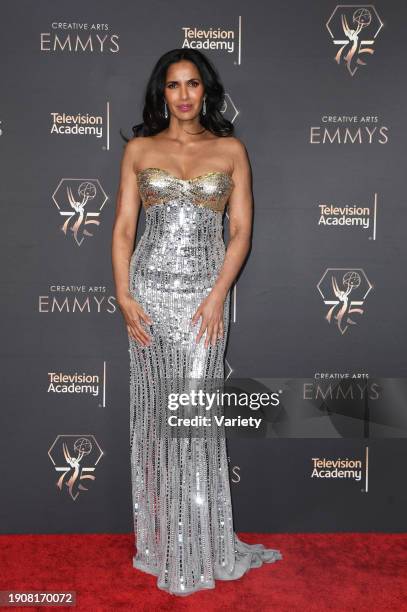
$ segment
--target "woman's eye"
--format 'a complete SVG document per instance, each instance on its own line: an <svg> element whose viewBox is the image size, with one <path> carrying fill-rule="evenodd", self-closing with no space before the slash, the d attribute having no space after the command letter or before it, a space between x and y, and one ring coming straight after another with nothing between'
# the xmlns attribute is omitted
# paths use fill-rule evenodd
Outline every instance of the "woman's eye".
<svg viewBox="0 0 407 612"><path fill-rule="evenodd" d="M188 83L194 87L200 86L198 81L191 81ZM177 83L173 82L171 83L169 83L167 87L169 88L173 88L177 86Z"/></svg>

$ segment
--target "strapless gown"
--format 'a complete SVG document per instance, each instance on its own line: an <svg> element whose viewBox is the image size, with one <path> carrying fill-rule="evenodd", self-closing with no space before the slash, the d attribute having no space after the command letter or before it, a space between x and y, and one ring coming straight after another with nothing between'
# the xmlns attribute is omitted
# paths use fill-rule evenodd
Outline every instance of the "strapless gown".
<svg viewBox="0 0 407 612"><path fill-rule="evenodd" d="M224 352L229 326L229 292L224 303L224 336L204 349L205 333L198 344L194 342L202 320L193 327L190 320L198 306L211 291L224 260L225 246L222 235L223 213L233 187L233 180L229 174L222 172L210 172L188 180L181 179L160 168L147 168L137 172L138 187L146 216L145 230L131 257L129 276L130 291L154 322L144 326L151 339L151 346L142 346L129 335L130 373L130 433L132 496L136 551L132 566L157 577L157 587L175 595L188 595L199 590L215 588L215 579L228 580L238 579L250 569L283 558L279 550L266 548L261 544L246 544L234 533L226 441L221 433L209 436L176 438L169 433L167 399L162 392L162 380L224 379Z"/></svg>

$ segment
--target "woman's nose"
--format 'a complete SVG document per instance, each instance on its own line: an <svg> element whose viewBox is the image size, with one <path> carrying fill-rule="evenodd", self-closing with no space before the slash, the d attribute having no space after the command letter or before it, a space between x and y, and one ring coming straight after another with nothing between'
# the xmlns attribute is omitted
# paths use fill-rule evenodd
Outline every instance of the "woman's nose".
<svg viewBox="0 0 407 612"><path fill-rule="evenodd" d="M188 98L188 90L186 84L185 86L181 86L180 92L182 100Z"/></svg>

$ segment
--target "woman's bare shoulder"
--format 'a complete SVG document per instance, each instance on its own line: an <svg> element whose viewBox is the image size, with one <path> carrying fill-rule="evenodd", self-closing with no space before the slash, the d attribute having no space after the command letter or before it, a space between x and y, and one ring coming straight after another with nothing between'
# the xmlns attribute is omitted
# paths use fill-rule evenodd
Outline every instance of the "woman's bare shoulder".
<svg viewBox="0 0 407 612"><path fill-rule="evenodd" d="M229 157L232 161L246 157L247 153L246 148L242 140L235 136L227 136L225 137L218 137L218 143L219 149L222 155Z"/></svg>
<svg viewBox="0 0 407 612"><path fill-rule="evenodd" d="M222 152L223 155L228 157L231 161L231 166L235 167L243 163L246 163L248 159L248 155L246 147L242 140L235 136L228 136L220 139L224 141L221 145L223 147Z"/></svg>
<svg viewBox="0 0 407 612"><path fill-rule="evenodd" d="M246 151L246 149L245 145L242 140L235 136L228 136L226 137L220 138L220 140L224 141L224 146L232 153L241 153L245 151Z"/></svg>
<svg viewBox="0 0 407 612"><path fill-rule="evenodd" d="M141 149L144 149L149 146L152 137L146 136L142 136L144 137L137 136L139 137L134 137L129 140L126 145L128 147L133 151L137 151Z"/></svg>
<svg viewBox="0 0 407 612"><path fill-rule="evenodd" d="M134 137L126 143L125 150L126 154L128 154L132 161L135 169L137 169L140 161L146 153L151 145L149 144L150 137Z"/></svg>

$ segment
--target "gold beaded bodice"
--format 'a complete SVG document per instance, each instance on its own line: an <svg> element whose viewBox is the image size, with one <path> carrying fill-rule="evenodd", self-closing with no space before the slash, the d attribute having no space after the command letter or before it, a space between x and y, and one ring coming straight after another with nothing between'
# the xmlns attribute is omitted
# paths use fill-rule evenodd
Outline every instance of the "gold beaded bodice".
<svg viewBox="0 0 407 612"><path fill-rule="evenodd" d="M152 167L136 171L140 194L145 210L156 204L162 204L177 198L187 199L192 204L205 207L217 212L223 212L234 185L232 177L228 173L219 171L209 172L190 179L181 179L162 169Z"/></svg>

